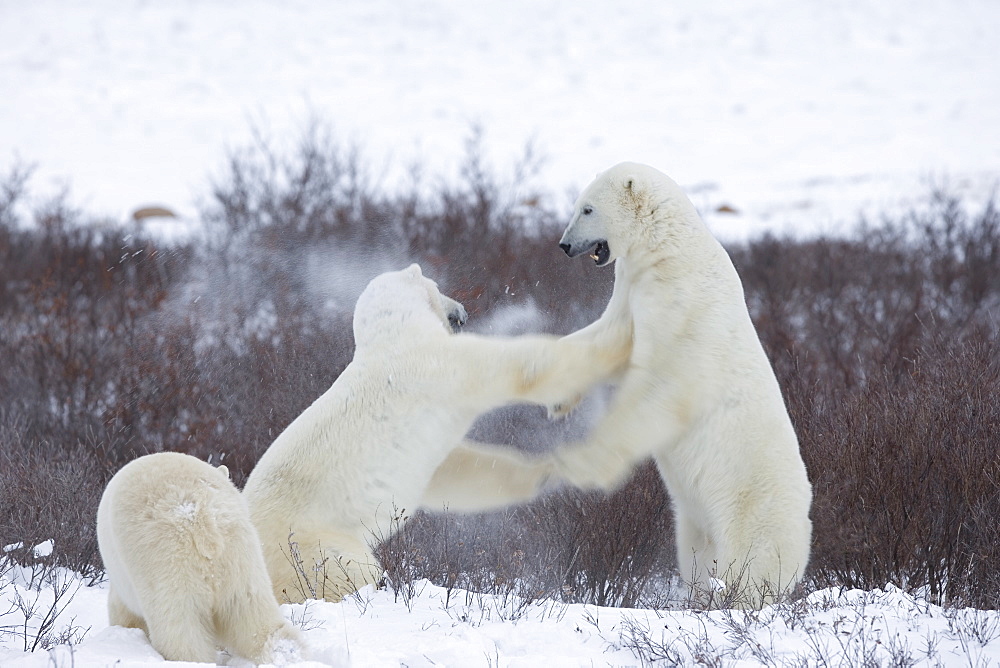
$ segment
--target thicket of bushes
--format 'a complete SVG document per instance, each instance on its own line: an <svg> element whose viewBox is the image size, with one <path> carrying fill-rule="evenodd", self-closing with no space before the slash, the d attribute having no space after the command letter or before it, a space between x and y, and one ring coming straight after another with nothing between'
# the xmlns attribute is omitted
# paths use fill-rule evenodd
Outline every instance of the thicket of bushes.
<svg viewBox="0 0 1000 668"><path fill-rule="evenodd" d="M530 158L504 180L482 163L473 140L460 184L415 182L405 190L381 188L356 155L314 130L289 154L277 154L262 143L233 154L201 215L205 231L187 240L168 242L137 227L127 230L92 219L60 197L32 202L27 170L11 169L0 183L0 545L24 543L9 555L28 560L30 547L52 537L55 562L94 574L101 570L92 523L103 484L122 464L143 453L173 449L227 464L240 485L273 438L337 377L352 355L350 320L354 299L372 275L416 261L471 312L470 328L486 332L571 331L597 318L611 292L613 272L566 259L556 245L566 213L549 192L529 189ZM936 600L996 608L1000 602L1000 467L1000 362L997 333L1000 304L1000 217L992 206L971 215L945 196L934 196L923 214L861 227L851 239L761 239L729 249L743 279L752 316L784 390L815 491L813 556L806 585L880 586L890 581L911 590L923 589ZM669 498L649 465L610 497L563 489L524 507L481 516L415 513L406 531L384 545L380 552L394 581L426 576L440 582L620 605L656 605L673 563ZM599 414L600 398L565 423L549 424L540 408L504 409L481 419L475 437L538 451L580 433Z"/></svg>

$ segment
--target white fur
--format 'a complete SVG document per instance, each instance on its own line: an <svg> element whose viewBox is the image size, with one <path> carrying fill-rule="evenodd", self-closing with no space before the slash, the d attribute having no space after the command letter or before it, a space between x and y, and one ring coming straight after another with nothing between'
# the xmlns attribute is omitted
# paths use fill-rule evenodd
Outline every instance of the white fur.
<svg viewBox="0 0 1000 668"><path fill-rule="evenodd" d="M186 454L162 453L141 457L124 466L108 483L99 506L97 524L99 546L109 580L109 618L112 625L144 629L154 648L167 660L216 663L218 645L258 664L300 658L300 635L282 615L270 585L257 534L250 520L244 499L228 479L227 473Z"/></svg>
<svg viewBox="0 0 1000 668"><path fill-rule="evenodd" d="M551 405L574 401L579 393L621 364L620 351L594 351L592 345L543 336L504 338L451 333L448 319L465 319L462 305L440 294L434 282L422 276L418 265L376 277L359 298L354 315L355 355L335 383L280 434L251 473L244 491L263 543L265 556L278 598L299 601L313 596L335 600L378 578L379 570L368 544L389 537L401 524L397 518L422 506L434 509L479 510L529 499L536 494L551 470L546 461L527 459L510 450L461 440L479 413L510 402L525 401ZM290 542L298 549L298 557L290 553Z"/></svg>
<svg viewBox="0 0 1000 668"><path fill-rule="evenodd" d="M809 556L811 488L776 378L763 350L747 310L741 282L727 253L709 232L685 194L669 177L646 165L622 163L601 174L581 195L561 243L569 254L587 253L596 241L606 241L610 252L605 264L615 262L615 289L600 320L568 337L613 348L633 347L628 363L615 373L621 380L611 408L582 445L567 448L557 455L559 472L573 484L587 488L612 489L621 484L638 460L653 456L671 497L676 521L678 559L682 575L705 587L711 572L732 582L742 575L754 606L773 599L774 593L795 583L802 574Z"/></svg>

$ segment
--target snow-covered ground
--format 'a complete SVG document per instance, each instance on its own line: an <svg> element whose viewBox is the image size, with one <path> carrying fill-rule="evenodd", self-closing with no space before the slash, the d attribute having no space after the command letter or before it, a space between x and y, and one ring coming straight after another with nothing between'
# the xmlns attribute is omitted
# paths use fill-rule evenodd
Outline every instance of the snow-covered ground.
<svg viewBox="0 0 1000 668"><path fill-rule="evenodd" d="M539 600L521 606L519 599L444 589L425 582L416 583L413 598L395 597L391 591L367 588L339 604L320 602L283 606L284 613L303 630L311 655L293 664L366 667L414 666L498 667L643 666L658 658L666 665L990 666L1000 664L1000 613L965 609L941 609L891 587L875 592L822 590L797 603L769 607L759 612L717 611L707 612L616 609ZM141 631L106 625L106 585L86 587L71 572L55 572L56 588L65 591L57 607L61 612L49 633L75 639L76 643L25 651L38 636L37 627L54 602L52 586L43 586L40 593L25 586L26 571L17 569L0 577L0 664L5 668L141 666L164 664ZM247 665L242 660L219 653L220 664ZM35 612L25 625L27 609Z"/></svg>
<svg viewBox="0 0 1000 668"><path fill-rule="evenodd" d="M226 149L247 144L254 125L279 141L292 141L311 116L331 121L344 141L357 142L390 183L415 161L440 178L454 177L472 124L483 126L488 154L495 165L509 166L530 138L549 157L538 182L555 194L586 185L593 174L623 159L647 162L674 176L704 211L717 235L733 238L761 231L839 231L861 212L895 211L921 201L936 184L980 202L994 191L1000 179L1000 68L996 64L996 35L1000 33L1000 4L994 0L780 0L604 3L587 0L457 2L453 0L334 2L303 0L233 2L226 0L0 0L0 167L19 159L38 164L37 185L70 184L74 202L93 212L124 218L141 205L160 204L192 217L198 199L208 195L207 175L220 169ZM724 204L738 213L715 214Z"/></svg>

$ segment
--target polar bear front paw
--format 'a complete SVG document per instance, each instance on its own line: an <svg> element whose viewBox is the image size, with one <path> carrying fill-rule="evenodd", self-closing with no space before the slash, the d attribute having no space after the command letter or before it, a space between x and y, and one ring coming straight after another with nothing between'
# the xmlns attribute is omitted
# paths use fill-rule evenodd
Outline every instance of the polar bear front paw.
<svg viewBox="0 0 1000 668"><path fill-rule="evenodd" d="M553 454L556 475L576 487L587 490L612 490L621 484L629 468L619 453L608 450L571 446Z"/></svg>

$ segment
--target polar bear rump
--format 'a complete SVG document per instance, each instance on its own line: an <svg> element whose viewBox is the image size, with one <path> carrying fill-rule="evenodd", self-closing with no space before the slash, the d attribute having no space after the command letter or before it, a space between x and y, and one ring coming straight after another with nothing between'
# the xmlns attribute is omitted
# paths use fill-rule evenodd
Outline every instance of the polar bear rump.
<svg viewBox="0 0 1000 668"><path fill-rule="evenodd" d="M208 662L215 663L219 646L256 663L270 663L298 657L302 646L298 633L283 616L272 592L256 531L251 523L245 502L223 471L190 456L178 453L160 453L141 457L124 466L108 483L99 505L97 523L98 543L109 581L109 621L113 625L144 629L154 648L168 660Z"/></svg>

